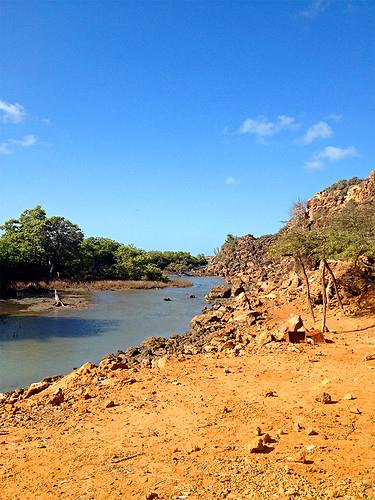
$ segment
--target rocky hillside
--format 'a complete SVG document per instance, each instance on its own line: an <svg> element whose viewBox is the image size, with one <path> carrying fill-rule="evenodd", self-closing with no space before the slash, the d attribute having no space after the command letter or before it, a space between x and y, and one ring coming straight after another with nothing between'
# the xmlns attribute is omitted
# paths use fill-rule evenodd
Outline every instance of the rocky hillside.
<svg viewBox="0 0 375 500"><path fill-rule="evenodd" d="M363 204L370 203L374 203L375 199L375 169L370 174L368 178L362 180L355 177L349 180L345 180L339 181L322 191L314 195L306 204L306 214L308 219L313 223L323 220L336 211L341 209L350 203Z"/></svg>
<svg viewBox="0 0 375 500"><path fill-rule="evenodd" d="M259 288L264 289L287 280L290 273L295 270L293 260L286 258L281 259L269 257L269 249L276 239L276 235L268 235L257 238L250 234L237 238L233 237L221 247L220 252L214 257L208 270L209 273L220 275L229 282L236 283L240 282L247 285L252 292L257 292ZM356 178L347 181L343 180L336 183L315 195L306 203L304 215L308 224L322 224L332 214L351 203L364 204L375 202L375 171L372 171L369 177L363 180ZM348 268L344 266L346 276ZM289 224L294 224L292 219Z"/></svg>

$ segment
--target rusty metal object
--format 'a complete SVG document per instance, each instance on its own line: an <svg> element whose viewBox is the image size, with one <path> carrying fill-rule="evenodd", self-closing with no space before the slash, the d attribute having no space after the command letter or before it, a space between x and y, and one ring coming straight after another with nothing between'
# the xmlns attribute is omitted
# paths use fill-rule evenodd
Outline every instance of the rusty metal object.
<svg viewBox="0 0 375 500"><path fill-rule="evenodd" d="M302 343L306 342L306 336L305 332L298 332L300 331L292 332L290 331L285 334L285 338L286 342L293 343Z"/></svg>
<svg viewBox="0 0 375 500"><path fill-rule="evenodd" d="M323 334L320 330L315 329L306 333L306 341L308 338L311 339L313 344L322 344L326 343L326 341Z"/></svg>

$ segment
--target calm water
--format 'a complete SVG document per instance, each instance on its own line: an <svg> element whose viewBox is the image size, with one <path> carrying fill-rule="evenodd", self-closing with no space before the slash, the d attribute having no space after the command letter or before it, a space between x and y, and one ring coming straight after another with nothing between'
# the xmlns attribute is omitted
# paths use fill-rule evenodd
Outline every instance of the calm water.
<svg viewBox="0 0 375 500"><path fill-rule="evenodd" d="M221 279L210 277L196 277L188 279L194 283L190 288L180 289L109 291L94 293L92 305L88 309L66 311L59 309L43 316L17 316L0 318L0 392L9 391L21 386L25 386L44 377L67 372L87 361L97 362L106 354L138 343L150 336L168 336L173 333L184 333L188 328L190 319L201 311L204 304L204 296L214 286L221 283ZM171 297L171 302L164 301L163 297ZM193 293L197 298L188 298Z"/></svg>

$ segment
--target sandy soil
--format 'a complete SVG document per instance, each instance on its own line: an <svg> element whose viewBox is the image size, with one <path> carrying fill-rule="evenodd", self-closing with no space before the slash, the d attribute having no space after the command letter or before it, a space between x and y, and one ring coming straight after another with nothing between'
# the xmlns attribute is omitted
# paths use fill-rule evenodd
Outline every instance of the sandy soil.
<svg viewBox="0 0 375 500"><path fill-rule="evenodd" d="M375 318L337 318L330 319L330 325L339 333L327 335L332 342L321 346L295 345L267 348L238 357L202 356L161 359L157 367L112 371L106 374L89 364L65 377L43 392L25 400L1 406L0 433L0 497L6 499L64 498L85 499L210 499L375 498L375 431L374 427L375 393L375 360L364 361L365 354L375 354ZM258 428L272 438L264 453L249 452ZM51 394L61 387L66 400L58 407L50 403ZM331 394L332 404L324 404L315 400L323 392Z"/></svg>

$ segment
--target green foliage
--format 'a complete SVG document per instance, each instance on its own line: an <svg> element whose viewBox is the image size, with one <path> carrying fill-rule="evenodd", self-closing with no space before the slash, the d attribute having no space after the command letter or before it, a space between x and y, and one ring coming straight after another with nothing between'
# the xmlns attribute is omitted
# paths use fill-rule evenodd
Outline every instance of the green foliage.
<svg viewBox="0 0 375 500"><path fill-rule="evenodd" d="M46 213L40 205L34 208L26 210L20 215L19 219L12 219L6 222L0 228L3 232L1 239L1 247L2 259L17 277L27 276L31 278L42 277L48 273L51 277L57 272L67 271L79 254L80 246L83 239L83 234L79 227L63 217L53 217L47 218Z"/></svg>
<svg viewBox="0 0 375 500"><path fill-rule="evenodd" d="M107 238L93 237L84 239L84 235L78 226L63 217L56 216L48 217L41 206L23 211L18 219L7 220L0 228L3 233L0 238L0 274L2 280L33 279L45 279L59 277L78 279L118 279L141 280L168 280L162 271L183 273L200 266L207 265L207 261L202 253L195 257L187 252L158 251L146 252L131 245L124 245Z"/></svg>
<svg viewBox="0 0 375 500"><path fill-rule="evenodd" d="M117 278L133 280L165 280L165 277L160 269L156 265L152 263L148 254L143 250L137 248L132 245L120 245L115 253L116 262L114 267Z"/></svg>
<svg viewBox="0 0 375 500"><path fill-rule="evenodd" d="M199 254L195 257L188 252L178 251L150 251L148 254L151 263L155 265L159 268L168 272L183 273L187 272L197 267L201 267L207 265L207 260L203 254Z"/></svg>
<svg viewBox="0 0 375 500"><path fill-rule="evenodd" d="M276 242L270 249L271 255L286 256L291 256L316 260L330 259L339 260L350 260L357 261L359 257L363 256L371 258L375 258L375 210L374 205L354 205L349 205L333 214L327 219L325 225L321 227L314 226L310 228L298 223L289 229L284 229L280 234Z"/></svg>
<svg viewBox="0 0 375 500"><path fill-rule="evenodd" d="M317 251L317 255L322 258L328 258L338 260L349 260L356 261L361 257L375 258L375 208L374 204L359 205L351 204L331 216L326 225L319 231L319 245Z"/></svg>
<svg viewBox="0 0 375 500"><path fill-rule="evenodd" d="M236 243L238 238L230 233L227 236L222 248L225 248L227 251L234 252L236 247Z"/></svg>
<svg viewBox="0 0 375 500"><path fill-rule="evenodd" d="M324 189L323 193L331 194L337 198L339 196L345 197L348 191L351 186L356 185L363 181L364 180L357 177L352 177L352 178L348 180L344 180L344 179L338 181L333 184L325 189Z"/></svg>
<svg viewBox="0 0 375 500"><path fill-rule="evenodd" d="M89 237L83 241L80 247L80 258L78 264L78 270L84 279L99 279L110 278L114 276L113 267L117 261L115 255L120 245L120 244L108 238L96 237Z"/></svg>
<svg viewBox="0 0 375 500"><path fill-rule="evenodd" d="M214 254L217 260L221 261L223 258L225 254L232 253L236 250L236 246L238 238L230 233L227 235L225 240L221 247L218 247L214 249Z"/></svg>

